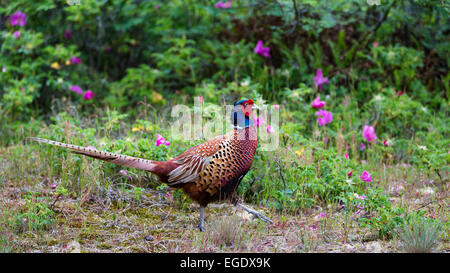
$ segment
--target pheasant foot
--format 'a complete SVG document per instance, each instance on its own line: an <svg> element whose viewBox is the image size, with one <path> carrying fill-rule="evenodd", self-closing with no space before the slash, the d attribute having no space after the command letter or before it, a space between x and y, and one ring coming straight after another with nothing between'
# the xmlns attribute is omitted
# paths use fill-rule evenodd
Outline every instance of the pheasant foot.
<svg viewBox="0 0 450 273"><path fill-rule="evenodd" d="M258 212L252 209L247 207L240 203L239 203L235 205L241 208L254 215L255 219L257 217L263 221L265 222L272 223L273 223L269 218Z"/></svg>

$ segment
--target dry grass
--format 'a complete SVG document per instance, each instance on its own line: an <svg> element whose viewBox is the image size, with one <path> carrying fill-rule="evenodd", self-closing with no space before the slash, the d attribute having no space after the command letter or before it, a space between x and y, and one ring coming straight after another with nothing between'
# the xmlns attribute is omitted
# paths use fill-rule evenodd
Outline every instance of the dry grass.
<svg viewBox="0 0 450 273"><path fill-rule="evenodd" d="M208 228L208 235L215 246L219 247L224 246L239 245L242 241L243 235L244 237L242 226L242 221L236 214L231 216L223 216L216 219L213 222Z"/></svg>

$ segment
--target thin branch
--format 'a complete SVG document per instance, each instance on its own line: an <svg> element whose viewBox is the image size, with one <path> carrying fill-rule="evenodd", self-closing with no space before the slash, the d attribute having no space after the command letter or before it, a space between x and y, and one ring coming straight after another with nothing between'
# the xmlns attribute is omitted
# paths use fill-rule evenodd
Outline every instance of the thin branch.
<svg viewBox="0 0 450 273"><path fill-rule="evenodd" d="M283 5L276 0L273 0L279 7L284 18L284 12Z"/></svg>
<svg viewBox="0 0 450 273"><path fill-rule="evenodd" d="M296 24L294 25L297 25L299 21L299 13L297 5L296 0L292 0L294 9L295 10L295 14Z"/></svg>
<svg viewBox="0 0 450 273"><path fill-rule="evenodd" d="M371 33L375 33L383 23L384 23L388 16L391 10L397 2L396 0L393 0L389 6L388 6L383 15L381 18L372 29L367 31L361 39L360 42L354 51L352 57L352 61L356 55L356 52L358 52L360 48L361 48L367 44L367 39Z"/></svg>
<svg viewBox="0 0 450 273"><path fill-rule="evenodd" d="M283 182L284 188L285 191L287 186L286 181L284 177L281 165L279 159L276 159L275 161L277 164L279 168L279 170L280 176Z"/></svg>

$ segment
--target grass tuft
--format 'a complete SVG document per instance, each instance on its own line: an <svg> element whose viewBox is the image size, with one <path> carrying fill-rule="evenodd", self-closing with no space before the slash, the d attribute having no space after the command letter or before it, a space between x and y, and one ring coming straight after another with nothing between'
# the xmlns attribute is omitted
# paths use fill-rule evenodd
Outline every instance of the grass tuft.
<svg viewBox="0 0 450 273"><path fill-rule="evenodd" d="M436 221L431 221L431 219L414 217L403 228L400 232L399 236L401 243L401 247L404 252L411 253L428 253L432 252L437 247L438 243L438 239L440 232L441 228L441 224Z"/></svg>
<svg viewBox="0 0 450 273"><path fill-rule="evenodd" d="M234 216L227 216L221 217L215 220L210 226L207 230L208 234L213 244L218 247L222 246L226 246L239 245L243 240L243 236L242 223L241 219L237 216L233 215Z"/></svg>

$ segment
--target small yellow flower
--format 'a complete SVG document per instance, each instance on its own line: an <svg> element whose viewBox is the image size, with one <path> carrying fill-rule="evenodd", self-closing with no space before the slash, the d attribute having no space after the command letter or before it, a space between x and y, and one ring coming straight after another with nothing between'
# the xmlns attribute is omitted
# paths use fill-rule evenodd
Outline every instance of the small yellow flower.
<svg viewBox="0 0 450 273"><path fill-rule="evenodd" d="M57 63L59 62L55 62L53 63L52 63L50 67L54 69L59 70L61 68L59 64Z"/></svg>
<svg viewBox="0 0 450 273"><path fill-rule="evenodd" d="M301 157L304 151L304 147L300 148L299 150L295 151L296 154L300 157Z"/></svg>
<svg viewBox="0 0 450 273"><path fill-rule="evenodd" d="M155 102L159 102L163 100L163 96L160 93L153 91L152 96L152 100Z"/></svg>
<svg viewBox="0 0 450 273"><path fill-rule="evenodd" d="M70 60L66 60L65 65L70 65Z"/></svg>
<svg viewBox="0 0 450 273"><path fill-rule="evenodd" d="M132 132L141 131L143 130L143 127L141 126L136 126L138 127L134 127L132 128Z"/></svg>

